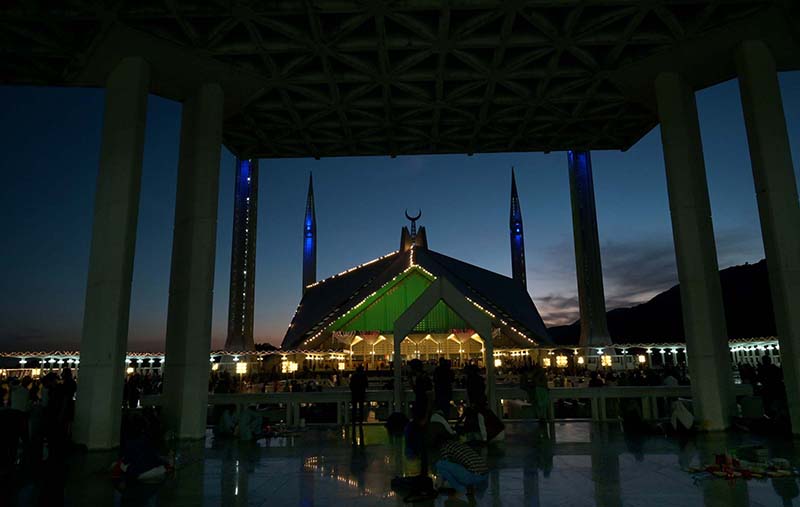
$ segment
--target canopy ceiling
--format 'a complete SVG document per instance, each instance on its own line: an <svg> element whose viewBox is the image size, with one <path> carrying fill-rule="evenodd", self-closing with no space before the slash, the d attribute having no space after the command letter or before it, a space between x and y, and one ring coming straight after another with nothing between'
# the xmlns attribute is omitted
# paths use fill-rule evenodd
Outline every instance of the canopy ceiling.
<svg viewBox="0 0 800 507"><path fill-rule="evenodd" d="M798 2L775 0L662 0L643 2L620 0L579 1L575 0L403 0L391 2L345 0L275 1L123 0L112 2L4 2L0 10L0 83L57 86L103 86L110 69L126 56L142 56L153 66L152 92L182 101L203 82L218 81L226 92L224 142L236 155L265 158L564 150L569 149L627 149L658 123L651 85L656 74L667 69L684 72L695 90L734 77L733 49L744 38L761 38L772 47L781 69L800 68Z"/></svg>

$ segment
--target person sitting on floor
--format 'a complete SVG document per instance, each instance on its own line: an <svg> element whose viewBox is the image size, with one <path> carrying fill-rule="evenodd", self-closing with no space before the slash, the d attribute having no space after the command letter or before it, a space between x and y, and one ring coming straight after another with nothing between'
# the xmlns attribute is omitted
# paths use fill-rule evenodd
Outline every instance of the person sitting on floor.
<svg viewBox="0 0 800 507"><path fill-rule="evenodd" d="M154 440L158 436L151 433L148 422L141 414L136 414L124 423L119 459L112 464L112 479L120 481L119 486L124 487L126 481L143 481L162 480L174 467L171 459L164 458L159 453Z"/></svg>
<svg viewBox="0 0 800 507"><path fill-rule="evenodd" d="M437 475L437 487L454 489L456 493L466 493L470 495L474 493L474 487L486 481L488 473L488 466L482 456L476 451L467 445L457 440L446 440L439 450L439 458L434 464L434 469Z"/></svg>

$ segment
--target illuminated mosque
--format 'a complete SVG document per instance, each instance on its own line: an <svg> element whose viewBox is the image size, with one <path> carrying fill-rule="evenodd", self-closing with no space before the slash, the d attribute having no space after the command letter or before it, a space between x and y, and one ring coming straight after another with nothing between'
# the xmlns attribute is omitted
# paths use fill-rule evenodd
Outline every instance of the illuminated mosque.
<svg viewBox="0 0 800 507"><path fill-rule="evenodd" d="M348 362L365 362L376 367L391 362L395 351L395 336L404 322L408 331L400 335L399 348L402 359L447 357L457 362L471 359L484 363L487 351L503 349L502 355L527 356L540 346L552 345L544 323L527 290L522 219L513 170L509 227L513 277L502 275L439 253L429 248L426 228L416 226L421 213L411 216L406 212L410 225L402 228L399 249L326 279L316 282L316 220L314 208L313 186L310 181L304 224L303 265L303 296L282 343L282 350L305 351L305 359L335 360L343 370Z"/></svg>

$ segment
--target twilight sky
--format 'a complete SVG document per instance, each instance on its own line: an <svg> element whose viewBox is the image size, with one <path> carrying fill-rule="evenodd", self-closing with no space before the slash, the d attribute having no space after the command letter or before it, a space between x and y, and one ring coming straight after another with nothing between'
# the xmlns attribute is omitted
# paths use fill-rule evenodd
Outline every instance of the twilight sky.
<svg viewBox="0 0 800 507"><path fill-rule="evenodd" d="M510 276L508 221L510 166L515 166L524 220L529 291L548 325L569 323L578 317L566 153L461 156L421 156L261 161L256 281L255 340L280 343L300 297L302 223L309 170L314 172L318 239L318 278L326 277L398 248L404 209L422 209L431 249ZM0 350L77 348L80 338L103 107L103 90L17 87L0 87L0 135L5 149L0 164L0 336ZM677 281L659 131L657 127L627 152L592 152L601 250L608 309L636 304L673 285ZM149 103L130 324L129 350L162 350L165 331L181 105L151 95ZM697 93L720 267L755 261L764 256L737 82L730 81ZM226 327L231 240L234 157L225 148L222 153L213 326L214 348L222 348ZM797 175L800 163L800 72L781 74L781 84Z"/></svg>

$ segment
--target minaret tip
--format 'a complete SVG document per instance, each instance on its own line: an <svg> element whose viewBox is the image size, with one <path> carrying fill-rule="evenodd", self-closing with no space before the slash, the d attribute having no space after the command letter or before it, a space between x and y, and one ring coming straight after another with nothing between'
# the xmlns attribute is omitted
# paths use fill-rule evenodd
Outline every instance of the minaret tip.
<svg viewBox="0 0 800 507"><path fill-rule="evenodd" d="M313 173L309 173L309 183L303 229L303 292L311 284L316 281L316 255L317 251L316 244L316 224L315 209L313 187Z"/></svg>
<svg viewBox="0 0 800 507"><path fill-rule="evenodd" d="M526 274L524 248L524 238L522 218L522 214L516 185L514 169L512 165L512 175L510 205L510 228L512 271L512 277L522 283L523 286L527 286L526 281Z"/></svg>

